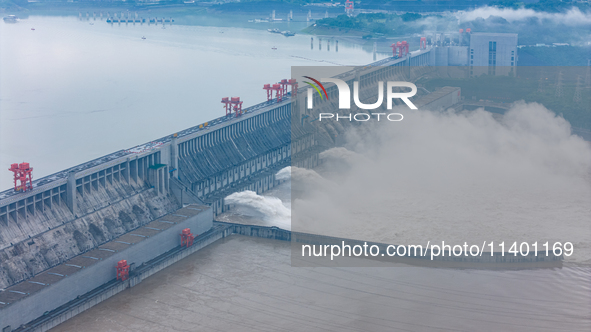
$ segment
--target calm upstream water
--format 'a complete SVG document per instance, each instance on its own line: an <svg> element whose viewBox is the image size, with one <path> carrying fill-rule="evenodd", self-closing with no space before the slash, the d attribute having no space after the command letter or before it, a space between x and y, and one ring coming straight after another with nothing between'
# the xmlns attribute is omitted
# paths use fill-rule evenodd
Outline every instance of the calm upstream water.
<svg viewBox="0 0 591 332"><path fill-rule="evenodd" d="M325 40L320 50L317 37L313 50L310 46L310 35L298 35L290 37L269 33L258 24L250 24L259 29L182 25L167 25L113 24L98 20L81 21L76 17L55 17L33 16L16 24L0 23L0 166L7 169L11 163L28 161L34 169L35 179L121 149L129 148L221 116L223 112L221 97L240 96L246 107L264 101L267 96L261 86L289 77L292 65L364 65L373 61L373 54L359 46L340 39L338 53L332 40L329 51ZM0 172L0 191L12 187L12 175L8 170ZM265 25L298 32L306 23L294 22L290 24ZM377 54L377 59L385 58L388 54Z"/></svg>

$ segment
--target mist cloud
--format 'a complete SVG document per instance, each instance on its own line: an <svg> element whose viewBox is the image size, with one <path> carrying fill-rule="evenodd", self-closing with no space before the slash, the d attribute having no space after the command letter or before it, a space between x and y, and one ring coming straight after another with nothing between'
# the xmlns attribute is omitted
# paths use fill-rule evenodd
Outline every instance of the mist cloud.
<svg viewBox="0 0 591 332"><path fill-rule="evenodd" d="M290 221L291 215L291 210L283 204L279 198L259 195L255 192L247 190L248 191L237 192L230 195L225 198L225 204L230 204L234 206L234 209L239 209L241 214L244 215L257 218L261 218L266 224L280 227L288 230L291 229L291 225Z"/></svg>
<svg viewBox="0 0 591 332"><path fill-rule="evenodd" d="M321 167L329 171L336 155L344 156L349 168L327 177L331 184L311 190L303 197L295 198L292 203L292 229L299 231L396 244L424 244L428 241L444 241L458 244L488 241L502 242L569 241L575 245L575 254L570 259L581 262L591 258L591 179L591 148L589 143L571 133L569 123L538 104L517 103L500 119L495 119L492 114L481 110L470 112L442 112L414 111L405 115L405 120L397 124L381 123L377 128L366 126L350 131L351 139L347 149L364 156L351 161L351 153L341 151L326 151L334 159ZM299 181L292 177L292 187Z"/></svg>
<svg viewBox="0 0 591 332"><path fill-rule="evenodd" d="M527 9L523 8L519 9L502 8L483 6L470 11L463 12L459 12L455 15L463 22L468 21L472 21L479 18L486 19L492 16L497 17L501 17L510 22L521 21L533 18L536 18L542 20L549 20L556 24L561 24L569 26L591 25L591 13L581 12L578 8L574 7L564 12L557 13L537 12L531 9Z"/></svg>

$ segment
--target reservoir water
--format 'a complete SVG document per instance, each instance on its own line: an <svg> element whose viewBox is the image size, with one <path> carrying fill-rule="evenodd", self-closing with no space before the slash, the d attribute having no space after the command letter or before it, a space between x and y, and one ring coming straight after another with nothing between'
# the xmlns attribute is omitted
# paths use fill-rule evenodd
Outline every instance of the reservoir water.
<svg viewBox="0 0 591 332"><path fill-rule="evenodd" d="M364 65L373 62L373 52L340 39L337 53L334 39L328 51L326 38L320 50L316 37L314 48L310 48L310 35L287 37L260 29L190 25L167 25L113 24L98 20L82 21L75 17L32 16L15 24L0 23L0 164L8 166L12 163L28 161L34 169L33 176L39 178L109 153L135 146L224 115L220 98L232 96L241 97L245 107L259 103L267 98L262 84L273 83L290 76L293 65ZM0 189L4 190L12 187L12 173L3 170L0 174ZM294 22L290 24L266 25L297 31L307 24ZM377 59L385 58L388 54L377 54ZM194 24L201 23L197 17Z"/></svg>

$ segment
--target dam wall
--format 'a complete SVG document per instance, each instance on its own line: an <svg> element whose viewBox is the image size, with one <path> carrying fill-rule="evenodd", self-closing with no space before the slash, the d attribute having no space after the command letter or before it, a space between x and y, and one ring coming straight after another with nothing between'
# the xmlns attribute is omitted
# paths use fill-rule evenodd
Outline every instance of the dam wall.
<svg viewBox="0 0 591 332"><path fill-rule="evenodd" d="M181 207L183 203L204 203L212 206L214 216L231 208L224 203L224 197L236 191L251 190L260 194L272 188L278 183L274 177L275 172L289 165L310 168L318 165L318 153L335 145L339 136L346 132L348 125L335 122L309 123L310 118L317 117L317 112L335 107L333 103L337 94L336 86L327 87L331 102L316 100L318 110L304 109L305 99L302 88L293 98L290 93L281 100L271 100L247 108L241 116L224 116L165 137L128 149L117 152L34 181L34 190L21 194L10 190L0 192L0 289L8 287L113 239L130 230L148 223ZM371 66L356 69L338 77L350 83L354 80L360 81L362 100L376 99L375 83L380 80L401 80L430 71L429 66L410 67L410 63L426 64L432 52L420 51L404 59L385 59Z"/></svg>
<svg viewBox="0 0 591 332"><path fill-rule="evenodd" d="M178 178L195 193L197 197L210 204L214 204L214 215L224 211L224 206L218 200L232 192L247 188L260 193L273 187L274 181L272 176L273 172L290 165L292 153L292 146L310 145L312 141L312 136L303 134L292 141L291 132L291 103L285 103L266 112L249 117L243 116L242 121L230 123L210 135L193 138L178 145L179 154L178 163Z"/></svg>
<svg viewBox="0 0 591 332"><path fill-rule="evenodd" d="M226 196L237 191L252 190L260 194L278 184L274 174L282 168L290 165L309 168L318 165L318 153L335 145L337 137L347 131L349 126L338 123L309 124L315 112L304 108L304 88L292 96L290 92L281 100L274 99L246 108L240 116L224 116L132 148L117 152L33 181L34 189L23 193L9 190L0 193L0 309L15 299L25 301L31 290L20 291L18 287L47 284L36 279L46 277L48 272L58 269L70 270L88 263L88 258L78 258L89 253L97 254L106 245L112 245L113 241L135 244L132 233L149 225L189 204L210 205L212 217L231 208L223 202ZM379 80L411 80L428 72L431 52L419 51L404 59L387 59L342 75L349 83L357 79L361 84L361 98L369 100L376 97L375 83ZM319 110L334 107L333 103L318 100ZM336 99L336 86L328 86L329 94ZM151 243L155 239L147 236L144 243ZM74 260L74 266L64 265ZM42 287L34 291L46 291ZM412 68L412 63L421 65Z"/></svg>
<svg viewBox="0 0 591 332"><path fill-rule="evenodd" d="M24 332L43 332L48 330L119 293L138 284L150 276L194 253L201 249L218 240L233 234L232 226L220 223L215 223L212 228L197 237L193 245L189 247L183 247L177 246L170 250L137 267L130 271L129 279L123 281L112 279L106 283L60 306L54 306L53 310L47 312L35 319L19 326L2 325L2 321L0 321L0 325L3 329L2 332L9 332L13 331Z"/></svg>
<svg viewBox="0 0 591 332"><path fill-rule="evenodd" d="M246 113L239 117L223 117L164 138L106 156L35 181L34 190L19 194L10 189L0 194L0 290L32 277L75 256L90 250L131 230L148 223L181 207L181 200L191 199L188 203L203 203L212 205L214 216L224 210L223 197L237 190L253 190L260 193L275 186L274 172L291 164L292 147L299 152L312 144L312 135L302 132L299 139L292 140L290 126L290 104L289 96L280 102L270 101L248 108ZM171 181L176 181L176 186L171 186Z"/></svg>
<svg viewBox="0 0 591 332"><path fill-rule="evenodd" d="M308 125L310 119L317 118L318 113L331 111L338 108L334 101L338 100L338 91L335 85L327 85L327 93L332 102L322 100L319 95L313 95L315 107L313 111L304 108L306 98L305 89L299 89L297 94L290 95L290 101L279 103L264 112L242 115L241 121L229 122L221 127L214 133L184 140L178 144L178 179L186 185L204 202L213 206L215 216L226 211L231 207L224 203L224 197L234 192L246 190L252 190L259 194L273 188L277 183L273 175L283 167L290 166L309 168L317 166L319 162L318 153L335 145L335 138L346 131L347 126L335 122L323 124L324 129ZM414 75L419 76L429 72L429 51L419 51L411 57L396 60L388 59L367 68L357 68L353 71L337 76L352 85L353 80L360 81L360 98L365 101L377 98L377 91L374 86L378 81L405 80ZM403 101L395 100L396 105L402 105ZM416 66L411 69L410 62Z"/></svg>
<svg viewBox="0 0 591 332"><path fill-rule="evenodd" d="M115 183L107 188L100 188L94 193L87 193L84 198L80 197L80 214L77 219L63 203L52 202L53 206L44 211L39 211L17 221L11 220L2 225L0 248L0 288L4 288L31 277L82 253L86 252L127 232L175 210L180 206L172 195L157 195L154 190L145 185L134 187ZM92 202L97 202L96 206L92 208Z"/></svg>
<svg viewBox="0 0 591 332"><path fill-rule="evenodd" d="M17 327L32 321L55 308L110 282L116 275L115 267L118 261L125 259L132 268L132 271L161 255L179 246L181 230L189 227L194 235L205 234L211 229L213 217L211 207L200 205L189 205L152 222L146 226L138 228L105 244L94 250L75 257L64 264L60 265L38 275L33 278L8 288L0 294L0 326L8 326ZM140 282L146 276L146 272L137 274L131 284Z"/></svg>
<svg viewBox="0 0 591 332"><path fill-rule="evenodd" d="M75 256L93 249L131 230L149 223L182 207L181 200L191 198L190 203L204 203L191 189L196 187L192 182L208 183L207 191L203 185L199 195L213 206L215 215L224 208L220 196L232 191L239 182L241 186L255 189L260 192L272 187L274 179L269 169L270 164L277 167L289 165L291 152L289 133L281 135L288 120L290 103L289 96L280 102L270 101L248 108L241 117L222 117L163 138L105 156L34 181L34 190L23 193L8 190L0 193L0 290L32 277ZM235 169L241 165L244 171L239 181L233 181L224 170L229 167ZM171 183L174 179L178 183L187 187L182 190L171 190ZM197 148L203 154L189 160L191 148ZM264 136L265 126L271 132L277 132L275 136ZM231 152L229 145L240 146Z"/></svg>

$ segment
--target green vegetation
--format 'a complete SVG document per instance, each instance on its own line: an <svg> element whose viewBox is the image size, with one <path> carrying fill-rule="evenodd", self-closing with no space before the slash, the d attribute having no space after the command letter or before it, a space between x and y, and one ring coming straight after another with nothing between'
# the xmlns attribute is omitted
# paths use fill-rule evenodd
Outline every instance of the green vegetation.
<svg viewBox="0 0 591 332"><path fill-rule="evenodd" d="M421 14L415 13L404 13L404 14L400 16L404 22L408 22L415 21L422 18L423 17Z"/></svg>
<svg viewBox="0 0 591 332"><path fill-rule="evenodd" d="M573 27L568 24L569 18L557 19L550 19L532 16L525 16L521 19L509 21L501 16L478 17L470 21L464 21L459 24L453 16L443 15L424 15L417 13L394 14L376 13L368 13L350 17L343 15L337 17L318 20L315 26L308 28L304 32L323 35L355 34L369 38L385 36L404 36L414 34L421 34L425 31L456 31L469 28L474 32L509 33L519 33L519 45L534 45L540 43L550 44L555 43L578 43L588 39L590 25L583 22L575 22ZM574 3L549 0L527 5L511 0L502 0L496 3L499 7L516 8L524 6L536 10L558 11L574 7ZM581 4L578 8L590 7L586 4ZM561 5L554 6L557 2Z"/></svg>
<svg viewBox="0 0 591 332"><path fill-rule="evenodd" d="M367 38L382 36L397 36L420 33L426 29L426 26L417 21L427 16L415 13L407 13L400 15L395 14L375 13L368 14L364 13L353 17L349 17L343 14L333 18L326 18L317 21L315 25L306 29L305 32L316 34L329 34L348 33L352 31L360 32Z"/></svg>

